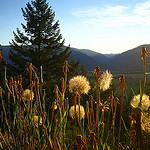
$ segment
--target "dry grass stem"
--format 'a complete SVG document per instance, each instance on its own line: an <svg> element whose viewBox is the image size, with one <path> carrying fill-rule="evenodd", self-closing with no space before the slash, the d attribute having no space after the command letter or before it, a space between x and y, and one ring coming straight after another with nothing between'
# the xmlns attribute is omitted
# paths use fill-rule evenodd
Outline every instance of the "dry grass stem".
<svg viewBox="0 0 150 150"><path fill-rule="evenodd" d="M119 150L120 143L120 139L121 127L121 121L123 109L123 105L124 95L125 86L126 86L125 80L125 76L123 74L121 77L120 75L119 81L120 79L121 93L121 103L120 116L119 127L118 140L118 150Z"/></svg>
<svg viewBox="0 0 150 150"><path fill-rule="evenodd" d="M141 105L142 99L142 95L143 97L145 87L146 79L146 57L150 56L149 55L147 51L146 52L146 47L142 47L141 56L142 61L143 59L144 71L144 75L143 84L142 93L140 97L140 101L139 105Z"/></svg>

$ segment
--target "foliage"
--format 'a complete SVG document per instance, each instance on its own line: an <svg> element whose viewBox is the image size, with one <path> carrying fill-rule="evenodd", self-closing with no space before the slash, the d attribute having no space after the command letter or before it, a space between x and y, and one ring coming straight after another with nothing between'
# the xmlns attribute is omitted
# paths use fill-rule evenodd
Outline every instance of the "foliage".
<svg viewBox="0 0 150 150"><path fill-rule="evenodd" d="M44 81L46 81L49 86L54 86L54 82L56 83L57 79L61 77L63 74L59 72L65 60L68 60L70 53L71 52L68 52L69 47L68 46L65 50L64 47L64 42L65 42L60 33L59 25L59 21L55 21L55 14L52 9L45 0L34 0L36 1L31 1L31 3L27 3L25 8L23 9L22 7L23 16L26 23L26 24L21 23L23 30L22 32L18 27L17 29L17 33L14 32L14 39L10 42L11 46L11 49L9 54L10 58L14 63L15 68L18 73L22 73L24 70L25 66L27 66L30 62L36 67L38 75L40 75L41 69L41 65L43 70Z"/></svg>
<svg viewBox="0 0 150 150"><path fill-rule="evenodd" d="M24 83L22 76L18 76L17 81L14 81L12 77L10 81L5 80L6 89L1 87L2 94L0 95L1 99L1 114L0 121L1 119L0 134L0 145L1 149L18 149L21 147L24 149L65 149L63 150L72 149L118 149L118 132L120 108L119 100L112 95L113 86L105 91L101 91L101 99L100 104L98 108L99 118L97 125L95 121L96 111L94 111L97 105L91 94L98 91L92 88L88 95L83 95L79 93L69 94L68 85L67 87L68 80L67 76L69 73L69 68L73 67L65 61L62 71L65 74L61 81L60 86L55 86L53 95L55 95L54 100L48 98L45 92L45 88L41 82L39 82L39 78L34 67L32 65L26 69L29 75L29 84L26 88L23 84ZM131 134L134 130L130 127L129 114L125 112L129 111L129 104L124 102L123 111L122 122L122 126L120 132L122 133L120 139L120 148L128 149L129 148L133 149L138 147L137 146L135 141L136 135ZM75 120L69 117L69 110L74 104L75 99L77 105L83 105L85 110L85 116L81 121L79 115L74 123ZM145 147L149 146L146 141ZM126 101L127 97L125 95L124 100ZM148 137L145 139L149 140ZM27 94L25 97L25 93Z"/></svg>
<svg viewBox="0 0 150 150"><path fill-rule="evenodd" d="M75 62L72 58L71 62L63 61L69 57L68 49L63 50L63 45L64 41L59 33L58 22L52 24L55 16L51 9L46 2L46 0L38 0L32 1L32 5L28 2L26 8L22 9L24 17L28 24L22 26L26 35L18 29L17 30L18 35L14 33L15 37L11 44L12 48L10 55L11 59L18 65L16 69L22 72L22 76L18 74L17 78L11 77L8 81L4 67L3 58L0 54L0 66L3 70L0 70L0 75L5 81L0 83L0 149L46 149L57 149L61 150L78 149L78 150L89 149L93 150L98 149L108 150L123 149L141 149L139 150L149 149L150 133L146 130L142 130L143 121L141 116L145 115L149 117L149 108L143 111L142 109L144 101L143 99L146 82L146 58L148 55L145 48L142 49L142 55L144 66L144 76L143 85L140 89L139 102L137 107L130 107L130 101L135 94L134 91L128 95L126 91L126 83L124 74L120 76L118 85L112 84L110 79L107 89L103 91L100 86L102 81L102 72L98 66L92 73L94 81L91 81L92 85L90 87L88 82L87 73L83 65L79 67L79 61ZM69 91L71 81L76 78L79 81L74 80L77 86L72 86L73 90ZM51 97L46 95L49 95L47 88L53 88ZM106 74L104 83L109 80ZM81 92L81 90L85 91L88 86L88 90L85 92ZM25 69L24 68L27 62L29 62ZM111 72L108 76L112 78ZM81 73L82 78L78 78ZM43 74L44 76L44 83L43 80ZM71 115L69 117L69 111ZM85 80L86 82L80 81ZM72 76L77 76L73 78Z"/></svg>

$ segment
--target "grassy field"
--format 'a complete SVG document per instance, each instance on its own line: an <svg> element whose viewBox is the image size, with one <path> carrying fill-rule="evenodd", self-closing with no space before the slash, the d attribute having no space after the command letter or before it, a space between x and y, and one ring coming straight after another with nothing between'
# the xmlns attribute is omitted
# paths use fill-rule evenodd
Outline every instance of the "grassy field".
<svg viewBox="0 0 150 150"><path fill-rule="evenodd" d="M0 105L1 109L0 124L0 149L7 149L11 150L16 149L40 149L47 150L45 149L74 150L91 150L105 149L112 150L130 149L132 150L137 149L144 150L142 148L149 149L150 145L149 143L150 139L149 133L145 130L141 130L141 123L136 116L141 115L136 113L140 109L135 107L132 111L134 118L130 118L130 106L129 102L133 96L139 93L140 83L143 84L143 72L112 72L112 74L106 71L100 76L101 73L98 67L94 74L89 73L88 77L91 81L89 82L86 77L78 75L67 81L67 70L64 78L59 86L55 86L54 95L54 99L48 98L46 95L45 90L35 71L33 73L27 89L23 89L22 77L20 75L17 81L13 81L12 77L10 81L5 81L6 88L0 87L0 97L1 101ZM149 94L150 75L147 75L147 79L145 93ZM145 115L144 116L145 126L147 126L146 122L150 123L145 119L149 118L149 113L144 111ZM105 90L101 88L101 83L106 84L107 89ZM109 80L113 83L111 87L107 84ZM126 83L126 87L124 92L124 80ZM140 129L135 127L139 124ZM121 75L121 84L119 79ZM140 140L145 143L139 143ZM103 80L102 76L106 75ZM121 94L125 92L125 96ZM113 81L111 80L113 75ZM134 113L138 114L134 115Z"/></svg>
<svg viewBox="0 0 150 150"><path fill-rule="evenodd" d="M123 75L125 76L126 86L126 90L128 94L133 91L131 90L132 88L135 94L139 93L140 89L140 84L142 87L143 83L143 72L132 72L134 71L127 72L123 71L125 72L117 71L119 72L112 72L113 76L113 82L116 88L117 86L118 88L119 83L119 79L120 75L124 74ZM146 81L145 91L148 95L149 91L150 80L150 76L148 73L146 76L147 80Z"/></svg>
<svg viewBox="0 0 150 150"><path fill-rule="evenodd" d="M131 92L134 93L132 92L133 90L135 94L138 94L140 91L140 84L142 88L143 82L143 76L144 78L143 72L125 71L112 71L113 78L112 82L116 88L116 96L119 92L119 87L120 83L119 79L121 75L124 75L125 77L126 86L126 90L127 94L130 94ZM147 78L146 81L145 91L148 95L148 92L150 92L150 87L149 89L150 81L150 74L147 74L146 77ZM91 74L89 74L89 77L94 81L95 79L93 75Z"/></svg>

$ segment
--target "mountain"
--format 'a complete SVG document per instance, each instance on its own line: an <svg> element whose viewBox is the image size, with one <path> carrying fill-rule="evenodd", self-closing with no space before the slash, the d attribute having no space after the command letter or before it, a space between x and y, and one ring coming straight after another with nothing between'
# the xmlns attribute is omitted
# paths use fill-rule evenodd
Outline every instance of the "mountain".
<svg viewBox="0 0 150 150"><path fill-rule="evenodd" d="M142 71L143 69L143 61L141 59L141 53L142 47L146 47L147 51L149 51L150 53L150 44L144 44L146 45L142 45L127 51L113 57L113 59L111 59L109 67L110 67L110 70L120 70L137 71ZM148 64L150 63L150 57L147 57L147 64ZM147 65L147 70L150 70L150 66L148 65Z"/></svg>
<svg viewBox="0 0 150 150"><path fill-rule="evenodd" d="M84 49L70 48L69 52L70 51L72 51L71 55L69 59L73 58L76 61L80 59L80 65L84 64L88 71L92 71L94 70L96 66L101 66L99 67L103 70L109 69L111 71L133 71L143 71L143 63L141 59L141 53L142 47L146 47L147 51L150 52L150 44L144 44L146 45L142 45L127 51L120 54L103 54L92 51L93 50ZM10 47L11 46L1 46L2 50L3 57L7 60L9 64L13 64L10 59L9 60L8 54ZM147 57L147 70L150 70L150 57Z"/></svg>
<svg viewBox="0 0 150 150"><path fill-rule="evenodd" d="M98 62L99 65L100 63L101 68L104 64L104 68L108 67L108 63L110 62L110 58L105 56L106 55L100 54L102 53L95 52L91 50L85 49L81 49L78 51L80 51L85 54L89 56Z"/></svg>
<svg viewBox="0 0 150 150"><path fill-rule="evenodd" d="M83 49L70 48L70 51L72 51L70 59L71 58L72 58L76 60L76 62L79 58L80 60L80 64L84 64L88 71L92 71L94 70L96 66L100 66L101 69L106 69L108 68L108 64L110 60L109 58L102 54L95 52L91 50Z"/></svg>
<svg viewBox="0 0 150 150"><path fill-rule="evenodd" d="M106 69L108 68L107 63L110 61L109 58L108 58L102 54L89 50L83 49L70 48L69 51L72 51L70 58L70 59L72 58L77 61L78 60L80 59L80 65L84 64L86 68L88 71L92 71L94 70L96 66L100 66L101 69ZM13 64L9 58L8 52L9 53L10 46L1 46L2 50L2 54L5 59L9 61L7 62L12 65Z"/></svg>
<svg viewBox="0 0 150 150"><path fill-rule="evenodd" d="M2 50L2 52L3 58L7 60L7 64L8 63L12 65L13 64L9 58L9 55L8 55L10 48L10 46L1 46Z"/></svg>
<svg viewBox="0 0 150 150"><path fill-rule="evenodd" d="M112 58L116 56L120 54L115 54L109 53L111 54L102 54L105 56L110 59L114 59Z"/></svg>
<svg viewBox="0 0 150 150"><path fill-rule="evenodd" d="M112 71L143 71L143 62L141 59L141 53L142 47L146 47L147 50L150 54L150 44L145 44L124 52L120 54L101 54L90 50L84 49L73 49L73 56L75 51L83 53L83 57L79 53L77 57L78 59L80 56L81 63L85 64L85 65L88 69L89 67L93 69L94 68L97 66L101 66L99 67L103 69L108 69ZM150 56L146 58L147 62L147 70L150 71ZM85 58L85 54L87 58L85 61L83 58L84 56ZM89 59L87 56L91 57ZM92 61L92 63L90 62L89 61ZM89 66L92 65L92 67ZM88 59L88 62L87 60Z"/></svg>

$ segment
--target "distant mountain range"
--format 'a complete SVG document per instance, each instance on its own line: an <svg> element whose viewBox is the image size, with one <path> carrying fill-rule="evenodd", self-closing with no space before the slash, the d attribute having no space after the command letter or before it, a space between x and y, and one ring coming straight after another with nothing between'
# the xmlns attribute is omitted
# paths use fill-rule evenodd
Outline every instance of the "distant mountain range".
<svg viewBox="0 0 150 150"><path fill-rule="evenodd" d="M142 47L146 47L146 48L149 54L150 50L150 44L144 44L146 45L142 45L127 51L115 56L110 62L110 66L109 64L110 70L124 70L135 71L139 71L143 70L143 61L141 59L141 53ZM146 58L147 66L147 70L149 70L150 72L150 56Z"/></svg>
<svg viewBox="0 0 150 150"><path fill-rule="evenodd" d="M141 51L142 47L146 47L148 52L150 52L150 44L145 44L147 45L142 45L127 51L120 54L102 54L97 52L91 51L93 50L84 49L70 48L69 52L70 51L72 51L70 58L70 59L72 58L77 61L78 60L80 59L80 64L84 64L88 71L92 71L94 70L96 66L100 66L101 69L104 70L108 69L112 71L124 71L122 70L131 71L139 71L143 70L143 63L141 59ZM11 64L12 63L10 59L9 58L8 54L10 47L11 46L1 46L2 50L3 57ZM147 60L147 70L150 70L150 57L148 57Z"/></svg>
<svg viewBox="0 0 150 150"><path fill-rule="evenodd" d="M70 48L70 51L72 51L70 58L70 59L72 58L76 60L76 62L79 58L80 60L80 64L84 64L87 69L87 70L91 71L94 70L95 67L100 65L102 69L106 69L108 64L110 60L109 58L104 55L100 53L95 52L91 50L83 49Z"/></svg>

